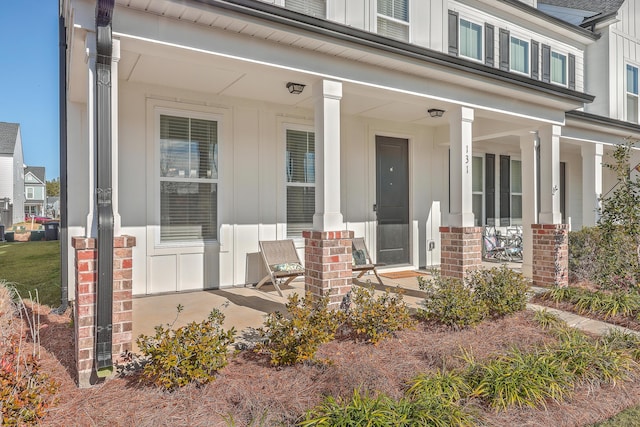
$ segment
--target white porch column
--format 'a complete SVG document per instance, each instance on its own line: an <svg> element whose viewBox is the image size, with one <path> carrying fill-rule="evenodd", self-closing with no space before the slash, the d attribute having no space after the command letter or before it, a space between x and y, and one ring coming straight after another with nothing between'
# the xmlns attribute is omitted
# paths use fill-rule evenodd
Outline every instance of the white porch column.
<svg viewBox="0 0 640 427"><path fill-rule="evenodd" d="M540 128L539 132L540 144L540 207L539 223L544 224L562 224L562 216L560 210L560 143L561 127L558 125L549 125Z"/></svg>
<svg viewBox="0 0 640 427"><path fill-rule="evenodd" d="M315 211L313 219L313 231L335 231L344 229L344 223L340 205L340 151L341 147L340 138L341 127L340 120L340 101L342 97L342 82L328 80L321 80L315 84L313 93L315 104Z"/></svg>
<svg viewBox="0 0 640 427"><path fill-rule="evenodd" d="M119 148L118 135L118 65L120 58L120 39L112 39L112 46L111 81L111 126L112 130L111 134L112 142L112 206L114 221L114 236L119 236L121 233L121 218L119 212L119 199L118 150Z"/></svg>
<svg viewBox="0 0 640 427"><path fill-rule="evenodd" d="M582 222L583 226L595 226L599 218L599 211L601 207L600 198L602 194L602 167L603 147L603 143L589 143L581 147L582 161L582 195L583 199L582 204L583 218Z"/></svg>
<svg viewBox="0 0 640 427"><path fill-rule="evenodd" d="M536 152L539 141L537 133L529 133L520 137L520 143L522 166L522 190L523 194L522 199L523 259L522 270L524 277L532 278L533 250L533 245L531 224L535 224L538 220L537 191L537 156Z"/></svg>
<svg viewBox="0 0 640 427"><path fill-rule="evenodd" d="M88 70L86 108L87 133L88 157L86 160L88 169L88 187L89 191L87 195L88 210L85 234L85 237L97 237L97 217L94 208L96 197L96 158L95 147L96 133L95 124L96 114L95 110L96 74L96 42L95 33L87 33L85 40L85 61Z"/></svg>
<svg viewBox="0 0 640 427"><path fill-rule="evenodd" d="M472 128L474 117L474 109L465 106L449 110L450 146L450 203L449 226L458 227L475 227L472 205Z"/></svg>

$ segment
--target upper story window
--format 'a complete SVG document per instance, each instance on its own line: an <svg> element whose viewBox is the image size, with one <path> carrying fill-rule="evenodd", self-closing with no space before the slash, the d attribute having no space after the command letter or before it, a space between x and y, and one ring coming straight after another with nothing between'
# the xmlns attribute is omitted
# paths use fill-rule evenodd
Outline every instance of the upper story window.
<svg viewBox="0 0 640 427"><path fill-rule="evenodd" d="M529 60L530 60L529 49L529 42L512 36L510 39L510 70L526 74L528 75L530 71Z"/></svg>
<svg viewBox="0 0 640 427"><path fill-rule="evenodd" d="M285 0L285 8L288 9L319 18L326 19L326 0Z"/></svg>
<svg viewBox="0 0 640 427"><path fill-rule="evenodd" d="M303 230L310 230L313 225L313 216L315 212L315 136L313 132L300 130L286 129L286 154L285 162L286 170L286 181L287 237L300 237Z"/></svg>
<svg viewBox="0 0 640 427"><path fill-rule="evenodd" d="M34 193L34 188L32 187L27 187L26 190L26 198L29 199L33 199L35 198Z"/></svg>
<svg viewBox="0 0 640 427"><path fill-rule="evenodd" d="M551 82L556 83L562 85L567 85L567 56L558 52L552 51L551 54Z"/></svg>
<svg viewBox="0 0 640 427"><path fill-rule="evenodd" d="M409 41L409 9L408 0L377 0L377 30L378 34L405 41Z"/></svg>
<svg viewBox="0 0 640 427"><path fill-rule="evenodd" d="M627 64L626 69L626 120L635 123L639 123L639 105L638 78L638 68Z"/></svg>
<svg viewBox="0 0 640 427"><path fill-rule="evenodd" d="M482 60L482 53L483 27L482 25L460 18L460 55L477 60Z"/></svg>
<svg viewBox="0 0 640 427"><path fill-rule="evenodd" d="M159 119L159 140L160 222L160 242L181 241L194 241L213 240L217 238L217 202L218 170L217 166L218 122L194 117L160 114Z"/></svg>

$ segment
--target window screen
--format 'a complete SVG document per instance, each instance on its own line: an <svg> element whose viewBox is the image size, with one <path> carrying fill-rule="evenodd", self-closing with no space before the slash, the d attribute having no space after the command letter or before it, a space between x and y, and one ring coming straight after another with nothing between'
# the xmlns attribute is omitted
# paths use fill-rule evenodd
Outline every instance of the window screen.
<svg viewBox="0 0 640 427"><path fill-rule="evenodd" d="M315 142L314 133L310 132L294 130L286 130L286 148L285 159L287 191L287 237L300 237L303 230L311 230L313 223L313 216L315 212Z"/></svg>

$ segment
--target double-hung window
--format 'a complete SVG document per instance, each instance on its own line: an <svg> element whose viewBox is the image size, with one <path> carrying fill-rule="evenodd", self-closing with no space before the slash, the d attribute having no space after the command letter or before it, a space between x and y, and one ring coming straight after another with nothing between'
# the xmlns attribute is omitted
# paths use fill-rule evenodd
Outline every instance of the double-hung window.
<svg viewBox="0 0 640 427"><path fill-rule="evenodd" d="M168 242L185 241L192 242L196 241L215 240L217 236L218 144L218 122L214 120L164 114L160 114L159 121L160 131L159 153L160 209L160 241L164 243Z"/></svg>
<svg viewBox="0 0 640 427"><path fill-rule="evenodd" d="M313 132L298 130L286 129L286 154L285 162L286 174L286 198L287 220L287 237L300 237L303 230L311 230L313 223L313 216L315 212L315 138Z"/></svg>
<svg viewBox="0 0 640 427"><path fill-rule="evenodd" d="M477 60L482 60L483 56L482 48L483 44L483 26L481 25L461 18L459 26L460 36L460 55L466 57Z"/></svg>
<svg viewBox="0 0 640 427"><path fill-rule="evenodd" d="M522 164L520 160L511 160L510 175L511 210L510 208L511 216L511 225L522 225Z"/></svg>
<svg viewBox="0 0 640 427"><path fill-rule="evenodd" d="M409 41L409 7L408 0L377 0L377 33L388 37L404 41Z"/></svg>
<svg viewBox="0 0 640 427"><path fill-rule="evenodd" d="M530 71L529 64L530 57L529 52L529 42L512 36L510 39L510 70L518 72L523 73L528 75Z"/></svg>
<svg viewBox="0 0 640 427"><path fill-rule="evenodd" d="M626 69L626 120L635 123L639 123L639 103L638 80L638 68L634 66L627 64Z"/></svg>
<svg viewBox="0 0 640 427"><path fill-rule="evenodd" d="M551 54L551 82L562 85L567 85L567 56L558 52L552 51Z"/></svg>
<svg viewBox="0 0 640 427"><path fill-rule="evenodd" d="M34 199L34 188L32 187L27 187L26 196L27 199Z"/></svg>
<svg viewBox="0 0 640 427"><path fill-rule="evenodd" d="M472 161L472 210L474 214L476 226L482 226L484 223L483 216L484 194L483 190L484 186L483 171L483 157L479 157L473 156Z"/></svg>
<svg viewBox="0 0 640 427"><path fill-rule="evenodd" d="M324 19L326 18L326 0L285 0L285 8L288 9L305 14Z"/></svg>

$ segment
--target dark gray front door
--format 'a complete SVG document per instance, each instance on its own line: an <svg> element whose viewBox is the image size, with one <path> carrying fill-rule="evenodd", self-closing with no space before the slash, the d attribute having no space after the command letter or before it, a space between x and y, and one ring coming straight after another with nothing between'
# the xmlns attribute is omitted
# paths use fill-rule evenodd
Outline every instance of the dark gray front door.
<svg viewBox="0 0 640 427"><path fill-rule="evenodd" d="M380 136L376 136L376 182L377 228L377 262L389 265L409 263L409 190L408 167L408 141L404 139Z"/></svg>

